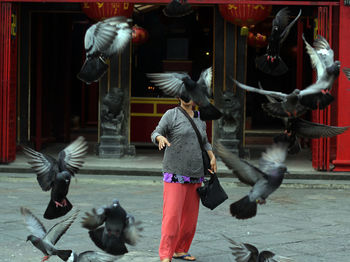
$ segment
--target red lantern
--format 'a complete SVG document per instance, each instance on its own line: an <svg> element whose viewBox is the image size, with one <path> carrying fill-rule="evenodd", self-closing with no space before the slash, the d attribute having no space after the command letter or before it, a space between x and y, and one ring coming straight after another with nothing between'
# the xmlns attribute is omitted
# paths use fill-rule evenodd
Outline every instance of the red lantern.
<svg viewBox="0 0 350 262"><path fill-rule="evenodd" d="M132 42L136 44L141 44L145 43L148 39L148 31L143 28L137 25L134 25L132 29Z"/></svg>
<svg viewBox="0 0 350 262"><path fill-rule="evenodd" d="M115 16L123 16L129 18L132 16L133 12L133 7L134 7L133 3L115 3L105 2L107 3L99 2L86 2L82 4L82 9L85 14L90 18L96 21L103 20L103 19Z"/></svg>
<svg viewBox="0 0 350 262"><path fill-rule="evenodd" d="M248 35L249 27L256 24L265 19L270 15L272 9L272 5L250 4L219 4L219 10L224 19L232 23L242 27L241 30L241 35Z"/></svg>

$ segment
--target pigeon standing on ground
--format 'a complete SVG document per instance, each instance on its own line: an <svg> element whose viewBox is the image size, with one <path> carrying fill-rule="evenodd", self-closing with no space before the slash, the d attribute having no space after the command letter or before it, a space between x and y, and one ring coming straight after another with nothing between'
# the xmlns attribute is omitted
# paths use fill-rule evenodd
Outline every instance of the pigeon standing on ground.
<svg viewBox="0 0 350 262"><path fill-rule="evenodd" d="M50 201L44 214L44 218L49 219L54 219L65 215L72 209L72 205L66 196L68 193L71 178L83 165L84 161L84 157L87 152L87 143L84 138L80 136L73 142L60 152L57 160L49 155L38 152L28 147L23 146L23 151L30 159L28 162L37 174L37 179L43 191L47 191L51 189L51 196Z"/></svg>
<svg viewBox="0 0 350 262"><path fill-rule="evenodd" d="M115 54L118 54L122 52L130 41L132 37L132 30L129 23L131 20L124 17L111 17L95 24L88 28L85 34L84 44L86 52L86 59L77 77L88 84L97 81L107 72L108 66L105 62L106 59Z"/></svg>
<svg viewBox="0 0 350 262"><path fill-rule="evenodd" d="M86 212L86 217L83 218L82 225L85 228L89 229L89 235L93 242L100 248L106 252L115 255L122 255L128 252L127 248L124 243L135 245L140 237L139 232L142 229L138 227L139 223L135 221L134 217L126 212L121 206L118 200L115 199L112 205L99 208L97 211L93 209L91 214ZM100 225L104 224L104 226Z"/></svg>
<svg viewBox="0 0 350 262"><path fill-rule="evenodd" d="M148 73L147 75L155 85L159 87L166 94L174 97L178 97L187 102L191 100L196 103L199 107L200 116L201 120L216 120L220 118L222 114L215 106L211 104L209 99L212 95L211 85L212 81L212 68L210 67L202 72L197 82L193 81L187 73Z"/></svg>
<svg viewBox="0 0 350 262"><path fill-rule="evenodd" d="M193 12L193 10L186 0L171 0L171 2L167 4L167 5L163 10L164 15L168 17L182 17L187 15Z"/></svg>
<svg viewBox="0 0 350 262"><path fill-rule="evenodd" d="M314 42L314 48L307 42L303 35L303 39L306 46L306 50L310 57L312 67L316 69L317 73L317 81L306 89L320 90L315 93L305 94L300 98L300 102L306 105L313 110L318 108L323 109L327 106L334 100L333 96L329 93L334 83L335 79L339 76L340 70L340 61L334 61L334 53L326 39L322 36L318 35Z"/></svg>
<svg viewBox="0 0 350 262"><path fill-rule="evenodd" d="M102 252L90 251L86 251L79 254L77 254L74 252L73 251L67 261L68 262L112 262L117 260L119 258L116 256L110 255Z"/></svg>
<svg viewBox="0 0 350 262"><path fill-rule="evenodd" d="M285 161L287 153L287 144L283 143L274 144L270 147L262 155L259 162L259 167L254 166L241 159L236 155L227 150L222 144L216 143L214 147L217 154L228 168L232 170L237 176L240 181L248 185L252 186L252 188L248 195L230 205L230 211L232 216L238 219L247 219L255 216L257 212L257 204L264 204L266 203L265 199L277 189L278 189L282 182L287 169L285 165Z"/></svg>
<svg viewBox="0 0 350 262"><path fill-rule="evenodd" d="M21 213L24 217L28 228L32 234L27 237L27 241L31 241L31 243L45 255L42 261L49 260L50 256L55 255L59 256L62 260L66 261L71 256L72 250L62 250L56 249L55 245L62 236L69 228L72 224L76 218L79 212L78 210L69 217L56 224L48 231L46 231L45 227L37 217L31 213L29 209L22 207L20 209Z"/></svg>
<svg viewBox="0 0 350 262"><path fill-rule="evenodd" d="M301 14L301 9L298 15L289 25L289 16L288 7L285 7L278 12L273 20L272 25L272 29L268 45L266 54L257 58L256 63L257 67L262 71L267 74L278 76L283 74L287 72L288 68L284 62L279 55L280 51L280 47L287 37L291 28L296 22L299 18Z"/></svg>
<svg viewBox="0 0 350 262"><path fill-rule="evenodd" d="M237 262L292 262L292 260L286 257L278 256L274 253L270 251L265 250L261 252L253 245L246 243L239 243L230 238L223 236L233 245L229 247L232 251L232 254Z"/></svg>

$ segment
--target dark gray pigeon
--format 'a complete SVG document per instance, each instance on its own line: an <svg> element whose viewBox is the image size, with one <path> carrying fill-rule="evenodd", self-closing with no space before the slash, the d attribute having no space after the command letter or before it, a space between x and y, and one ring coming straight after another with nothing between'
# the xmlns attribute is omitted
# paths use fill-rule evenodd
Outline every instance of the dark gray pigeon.
<svg viewBox="0 0 350 262"><path fill-rule="evenodd" d="M70 257L68 258L67 262L112 262L117 260L119 258L116 256L110 255L102 252L90 251L86 251L79 254L72 252Z"/></svg>
<svg viewBox="0 0 350 262"><path fill-rule="evenodd" d="M102 207L97 210L93 209L91 213L86 213L86 217L83 218L82 225L85 228L89 229L89 235L93 242L100 248L106 252L113 255L122 255L128 252L127 248L124 243L135 245L140 237L139 231L140 233L139 223L135 221L134 217L126 212L121 206L118 200L114 199L112 205ZM100 225L104 224L104 226Z"/></svg>
<svg viewBox="0 0 350 262"><path fill-rule="evenodd" d="M39 184L43 191L47 191L51 189L51 196L50 201L44 214L44 218L49 219L54 219L65 215L71 210L73 206L67 198L71 178L83 165L85 156L88 148L87 143L84 138L80 136L73 142L60 152L57 160L49 155L38 152L28 147L23 146L23 150L29 159L28 162L36 173Z"/></svg>
<svg viewBox="0 0 350 262"><path fill-rule="evenodd" d="M291 28L296 22L299 18L302 11L300 10L298 15L292 22L288 24L289 20L289 16L288 7L285 7L278 12L273 20L272 25L272 29L267 49L267 53L265 55L261 56L256 59L256 64L259 69L267 74L278 76L276 75L281 75L287 72L288 68L284 62L279 55L280 51L280 47L287 37Z"/></svg>
<svg viewBox="0 0 350 262"><path fill-rule="evenodd" d="M88 28L85 34L84 44L86 52L86 60L77 76L81 80L89 84L89 83L98 81L108 70L108 66L105 62L106 59L115 54L122 52L130 41L132 37L132 30L129 23L131 20L124 17L111 17L95 24Z"/></svg>
<svg viewBox="0 0 350 262"><path fill-rule="evenodd" d="M45 255L42 261L49 260L50 256L55 255L59 256L62 260L66 261L70 256L72 252L71 250L62 250L56 249L55 245L58 241L69 228L72 224L76 218L79 212L78 210L69 217L56 224L47 232L44 226L38 218L27 208L21 207L20 210L22 215L23 215L28 228L32 234L27 237L27 241L31 241L31 243Z"/></svg>
<svg viewBox="0 0 350 262"><path fill-rule="evenodd" d="M197 82L193 81L187 73L148 73L147 75L155 85L159 87L166 94L174 97L178 97L187 102L191 100L196 103L199 107L200 115L201 120L215 120L220 118L222 114L215 106L211 104L209 99L212 95L211 85L212 79L212 68L210 67L202 72Z"/></svg>
<svg viewBox="0 0 350 262"><path fill-rule="evenodd" d="M215 143L214 147L217 154L228 168L232 170L236 175L240 181L248 185L252 186L252 188L248 195L230 205L230 211L232 216L238 219L247 219L255 216L257 212L257 204L265 204L265 199L277 189L281 184L287 169L285 165L285 161L287 153L287 144L283 143L274 144L263 153L259 161L259 167L256 167L241 159L236 155L227 150L221 143Z"/></svg>
<svg viewBox="0 0 350 262"><path fill-rule="evenodd" d="M193 10L186 0L171 0L171 2L167 4L167 5L163 10L164 15L168 17L182 17L187 15L193 12Z"/></svg>
<svg viewBox="0 0 350 262"><path fill-rule="evenodd" d="M334 99L332 95L329 93L332 88L334 81L338 78L340 70L340 61L334 61L334 53L326 39L322 36L318 35L313 44L314 48L308 43L303 35L303 39L306 46L306 50L310 57L312 67L316 69L317 74L317 78L316 82L307 88L310 92L306 91L304 95L300 97L300 103L307 106L311 109L323 109L329 105Z"/></svg>
<svg viewBox="0 0 350 262"><path fill-rule="evenodd" d="M343 68L343 71L348 80L350 80L350 68Z"/></svg>
<svg viewBox="0 0 350 262"><path fill-rule="evenodd" d="M235 259L236 262L292 262L292 260L286 257L279 256L274 253L270 251L265 251L259 252L259 250L253 245L246 243L241 243L237 242L232 239L225 236L224 236L231 244L230 249L232 250L232 254Z"/></svg>

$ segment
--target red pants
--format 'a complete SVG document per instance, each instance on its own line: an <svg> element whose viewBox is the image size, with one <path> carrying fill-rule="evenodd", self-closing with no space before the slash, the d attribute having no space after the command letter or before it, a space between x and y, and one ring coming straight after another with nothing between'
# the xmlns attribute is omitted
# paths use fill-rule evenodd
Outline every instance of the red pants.
<svg viewBox="0 0 350 262"><path fill-rule="evenodd" d="M196 189L202 185L199 183L191 184L169 183L164 181L163 198L163 215L161 233L161 239L159 249L160 260L167 258L172 258L174 252L179 253L183 252L187 253L189 249L195 233L198 216L199 206L199 196Z"/></svg>

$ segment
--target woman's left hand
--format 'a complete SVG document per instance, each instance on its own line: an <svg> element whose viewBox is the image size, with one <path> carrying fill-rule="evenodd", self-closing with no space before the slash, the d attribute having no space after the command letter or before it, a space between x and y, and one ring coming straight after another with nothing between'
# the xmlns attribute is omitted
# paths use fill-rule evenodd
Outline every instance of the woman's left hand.
<svg viewBox="0 0 350 262"><path fill-rule="evenodd" d="M211 170L215 172L216 173L217 172L217 168L216 159L214 155L210 160L210 162Z"/></svg>

